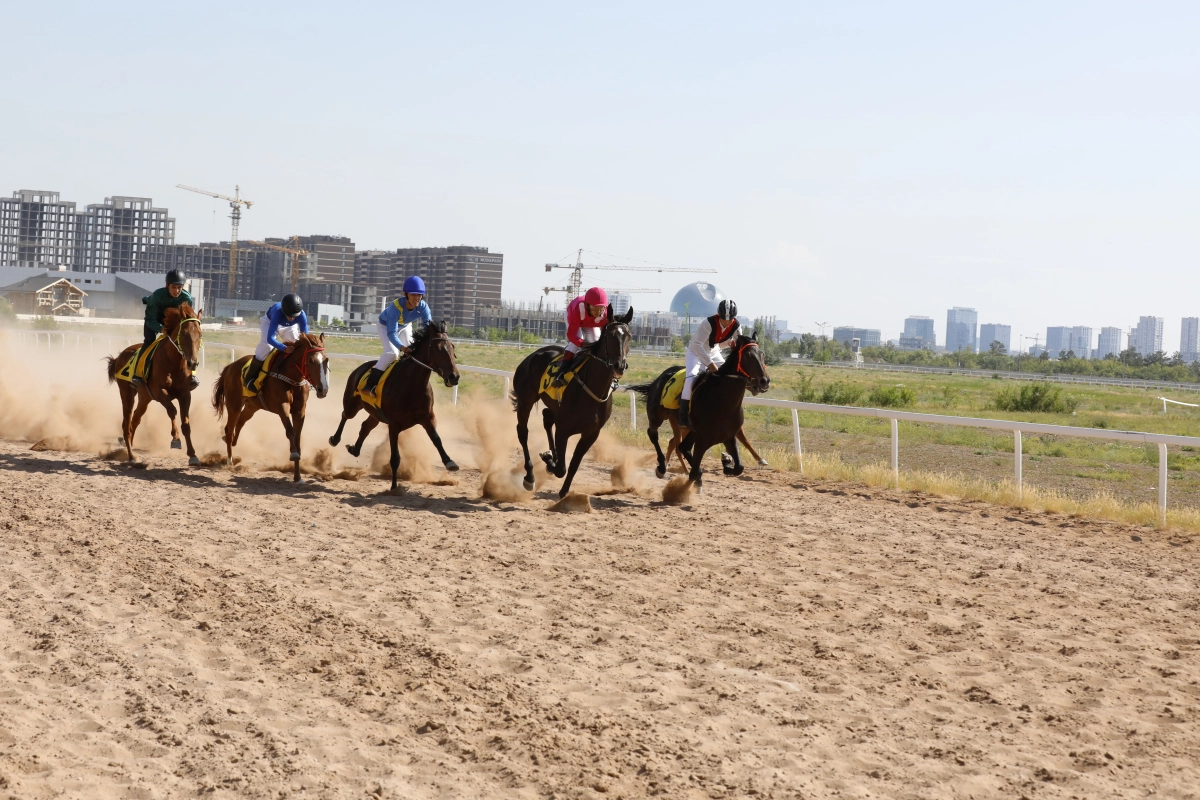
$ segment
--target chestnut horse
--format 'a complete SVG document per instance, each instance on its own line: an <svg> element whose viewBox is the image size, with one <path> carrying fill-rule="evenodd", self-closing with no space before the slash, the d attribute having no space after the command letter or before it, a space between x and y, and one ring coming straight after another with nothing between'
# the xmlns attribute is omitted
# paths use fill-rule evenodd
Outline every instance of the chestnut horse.
<svg viewBox="0 0 1200 800"><path fill-rule="evenodd" d="M135 432L150 402L157 401L163 405L171 421L172 431L171 449L181 448L179 433L182 429L190 466L199 466L199 461L192 443L190 422L191 380L200 360L202 312L196 313L187 302L166 311L163 322L164 342L160 343L147 366L150 375L141 387L115 377L138 351L141 345L131 345L115 357L106 357L109 383L117 382L122 404L122 436L130 462L136 461L132 448ZM179 420L176 415L175 401L179 406Z"/></svg>
<svg viewBox="0 0 1200 800"><path fill-rule="evenodd" d="M542 415L551 450L542 453L541 458L555 477L566 477L559 493L560 498L567 494L582 458L598 437L600 431L611 415L613 391L627 368L627 358L632 339L628 325L634 315L631 307L623 317L614 318L611 304L607 312L608 323L595 343L575 356L576 375L565 388L560 402L540 392L542 377L550 363L564 351L560 346L542 347L524 359L515 371L510 396L517 415L517 434L523 450L525 472L523 487L532 492L535 483L528 445L528 419L534 405L540 400L545 406ZM581 436L567 468L565 462L569 438L577 434Z"/></svg>
<svg viewBox="0 0 1200 800"><path fill-rule="evenodd" d="M454 346L445 332L445 323L441 326L431 322L413 344L411 355L403 357L394 367L383 385L382 412L364 402L356 393L360 377L377 362L371 361L362 363L349 375L343 398L343 411L337 431L328 440L335 447L340 441L345 424L365 407L369 415L361 426L357 441L345 448L355 457L360 455L362 446L368 435L381 421L387 423L391 450L392 491L396 490L400 457L398 445L399 433L417 424L422 425L438 452L447 471L456 471L460 468L448 455L436 430L436 417L434 411L434 396L430 381L431 374L436 373L447 387L457 386L460 378L454 354Z"/></svg>
<svg viewBox="0 0 1200 800"><path fill-rule="evenodd" d="M260 409L276 414L281 420L288 439L293 470L293 482L300 482L301 437L310 386L316 386L317 398L325 398L329 388L329 362L324 353L324 333L319 336L305 333L283 353L275 356L258 394L247 398L243 395L242 368L251 356L246 356L227 365L214 385L212 402L219 420L224 412L228 415L223 436L227 449L227 464L233 464L233 448L237 443L242 427Z"/></svg>

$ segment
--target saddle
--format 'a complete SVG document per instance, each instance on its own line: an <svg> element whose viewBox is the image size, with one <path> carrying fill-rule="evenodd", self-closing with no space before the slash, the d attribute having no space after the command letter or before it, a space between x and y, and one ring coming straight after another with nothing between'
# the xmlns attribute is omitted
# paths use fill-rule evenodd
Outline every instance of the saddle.
<svg viewBox="0 0 1200 800"><path fill-rule="evenodd" d="M369 373L365 371L356 385L355 394L367 405L379 411L386 383L395 367L404 359L398 359L390 364L384 371L379 380L374 393L363 392Z"/></svg>
<svg viewBox="0 0 1200 800"><path fill-rule="evenodd" d="M671 376L664 385L661 393L660 404L662 408L677 410L680 404L681 395L686 376L686 368L679 367Z"/></svg>
<svg viewBox="0 0 1200 800"><path fill-rule="evenodd" d="M563 375L563 386L552 386L555 377L563 367L564 354L560 354L548 364L541 378L539 385L539 394L543 394L556 401L561 401L564 392L589 356L585 353L579 353L574 359L570 367Z"/></svg>
<svg viewBox="0 0 1200 800"><path fill-rule="evenodd" d="M147 369L152 360L153 354L165 339L165 334L160 333L156 339L148 346L143 348L126 362L124 366L117 372L116 377L121 380L130 381L136 376L144 380L148 377Z"/></svg>
<svg viewBox="0 0 1200 800"><path fill-rule="evenodd" d="M257 377L254 383L253 390L248 390L245 386L245 378L253 362L253 359L248 359L241 369L240 375L243 394L244 397L251 397L256 395L261 392L262 386L273 363L274 358L279 351L273 348L265 359Z"/></svg>

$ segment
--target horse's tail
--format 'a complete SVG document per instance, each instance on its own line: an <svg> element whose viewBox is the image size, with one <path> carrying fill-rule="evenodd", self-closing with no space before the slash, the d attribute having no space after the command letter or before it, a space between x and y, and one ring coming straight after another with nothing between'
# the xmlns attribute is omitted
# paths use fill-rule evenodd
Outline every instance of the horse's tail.
<svg viewBox="0 0 1200 800"><path fill-rule="evenodd" d="M225 372L228 367L220 373L220 375L214 385L212 399L212 403L217 415L218 420L222 419L225 409Z"/></svg>
<svg viewBox="0 0 1200 800"><path fill-rule="evenodd" d="M117 373L119 369L117 362L117 358L112 356L106 356L105 359L107 362L107 372L108 382L111 384L115 382Z"/></svg>

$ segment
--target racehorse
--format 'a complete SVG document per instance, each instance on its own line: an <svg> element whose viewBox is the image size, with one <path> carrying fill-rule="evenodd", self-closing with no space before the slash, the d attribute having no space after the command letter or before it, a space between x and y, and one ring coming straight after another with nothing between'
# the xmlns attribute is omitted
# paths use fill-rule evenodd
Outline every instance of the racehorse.
<svg viewBox="0 0 1200 800"><path fill-rule="evenodd" d="M706 451L716 444L724 444L732 457L733 467L729 474L740 474L742 470L737 444L737 434L744 424L743 401L746 389L750 388L755 394L768 391L770 382L756 335L750 337L739 335L733 346L730 356L716 372L702 375L694 385L688 414L693 425L678 447L690 465L689 479L695 483L698 491L702 490L702 475L701 464ZM663 469L664 461L656 434L650 436L659 457L659 467Z"/></svg>
<svg viewBox="0 0 1200 800"><path fill-rule="evenodd" d="M340 441L345 424L365 407L369 415L361 426L356 443L345 448L357 458L367 436L382 421L387 424L391 451L392 491L396 490L400 456L398 446L399 433L417 424L422 426L437 449L447 471L456 471L460 468L448 455L437 432L433 390L430 384L430 374L437 373L447 387L457 386L460 379L454 353L455 347L445 332L445 323L439 326L431 321L423 333L413 344L412 353L396 363L383 386L380 402L382 411L364 402L356 393L361 376L377 362L369 361L358 366L348 378L343 398L343 410L337 431L328 440L335 447Z"/></svg>
<svg viewBox="0 0 1200 800"><path fill-rule="evenodd" d="M555 477L566 477L559 493L560 498L566 496L582 458L598 437L599 433L611 414L613 391L627 368L627 358L632 338L628 325L634 316L632 307L621 317L614 318L611 304L607 312L609 321L595 343L575 356L573 368L576 374L563 391L561 401L552 399L540 389L543 376L551 362L565 350L559 346L543 347L526 357L515 370L510 398L517 415L517 432L523 451L525 472L523 487L532 492L535 483L528 445L528 418L533 407L540 399L545 406L542 415L551 450L541 454L541 458ZM564 466L569 438L577 433L580 437L568 468Z"/></svg>
<svg viewBox="0 0 1200 800"><path fill-rule="evenodd" d="M304 333L283 353L274 356L258 394L248 397L243 394L242 371L250 356L243 357L226 366L214 385L212 403L219 420L224 412L227 416L223 438L227 447L227 464L233 464L233 448L237 443L242 427L260 408L280 416L289 442L291 460L294 466L293 481L300 482L301 437L310 387L315 386L318 398L323 399L329 390L329 361L324 352L324 336Z"/></svg>
<svg viewBox="0 0 1200 800"><path fill-rule="evenodd" d="M684 459L683 453L677 449L688 429L680 426L678 420L678 409L665 408L662 404L662 393L669 380L684 367L674 366L666 369L652 382L625 387L646 398L648 424L647 433L658 454L657 478L666 477L667 464L671 461L672 455L676 456L685 471L690 471L690 467ZM740 463L735 464L731 454L727 452L721 455L724 475L739 476L745 470ZM736 438L749 452L760 466L768 466L768 462L757 452L749 441L743 428L739 428ZM663 422L668 422L673 430L664 456L659 444L658 431ZM756 395L760 393L757 385L751 384L749 388Z"/></svg>
<svg viewBox="0 0 1200 800"><path fill-rule="evenodd" d="M196 313L187 302L178 307L166 310L163 321L165 340L156 350L147 366L149 373L144 384L139 386L115 376L138 351L141 345L132 345L114 357L106 357L109 383L117 382L122 402L122 435L129 461L135 461L132 446L135 432L151 400L163 404L171 421L172 431L171 449L180 449L180 429L185 440L190 466L200 466L191 440L190 411L192 376L199 363L201 342L200 322L203 312ZM179 403L179 417L177 421L175 402Z"/></svg>

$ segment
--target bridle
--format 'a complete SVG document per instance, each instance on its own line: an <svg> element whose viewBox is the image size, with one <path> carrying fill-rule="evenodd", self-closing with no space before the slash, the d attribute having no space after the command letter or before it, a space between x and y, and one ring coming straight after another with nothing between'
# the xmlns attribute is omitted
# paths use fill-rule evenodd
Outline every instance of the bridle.
<svg viewBox="0 0 1200 800"><path fill-rule="evenodd" d="M268 372L268 375L294 386L312 386L313 384L309 372L308 357L310 353L319 352L324 352L325 348L321 346L313 345L305 340L306 349L294 351L301 353L300 363L297 368L302 379L298 381L274 371Z"/></svg>
<svg viewBox="0 0 1200 800"><path fill-rule="evenodd" d="M413 352L409 352L408 359L438 375L445 383L449 383L450 379L443 372L428 364L416 357L415 353L416 347L414 347ZM441 341L449 342L453 350L453 343L445 333L441 333L434 336L428 336L420 343L425 344L426 342Z"/></svg>
<svg viewBox="0 0 1200 800"><path fill-rule="evenodd" d="M743 376L748 380L754 379L742 366L743 355L746 350L752 347L759 347L758 343L753 341L749 341L737 349L736 366L737 373Z"/></svg>
<svg viewBox="0 0 1200 800"><path fill-rule="evenodd" d="M584 380L579 381L585 392L595 401L601 403L608 402L619 383L618 373L623 374L628 365L622 365L619 361L615 363L595 353L591 347L585 353L589 357L589 361L594 360L604 364L613 374L607 394L602 398L597 395L589 388ZM605 327L600 339L596 344L603 340L604 333L614 326L625 326L620 322L610 322Z"/></svg>
<svg viewBox="0 0 1200 800"><path fill-rule="evenodd" d="M169 336L165 337L173 345L184 361L185 367L187 366L187 356L183 351L181 345L181 338L183 327L186 323L193 322L197 323L197 329L200 333L199 334L200 341L202 342L202 329L200 326L200 318L191 317L181 320L178 326L174 337Z"/></svg>

